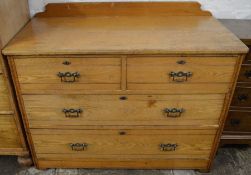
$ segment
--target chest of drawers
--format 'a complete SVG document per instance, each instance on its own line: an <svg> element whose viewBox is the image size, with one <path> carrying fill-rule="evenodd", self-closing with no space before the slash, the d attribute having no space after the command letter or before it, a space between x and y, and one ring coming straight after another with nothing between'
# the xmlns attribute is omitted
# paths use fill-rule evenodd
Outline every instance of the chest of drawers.
<svg viewBox="0 0 251 175"><path fill-rule="evenodd" d="M222 138L221 142L224 146L224 144L246 144L251 145L251 53L249 49L249 53L246 56L242 63L234 94L231 104ZM251 20L242 20L224 19L220 21L233 32L251 49L251 30L250 32L251 24Z"/></svg>
<svg viewBox="0 0 251 175"><path fill-rule="evenodd" d="M3 51L7 55L17 93L35 164L39 168L61 167L74 168L84 167L89 168L154 168L209 169L218 145L219 138L225 119L225 113L228 108L240 63L247 52L247 48L207 12L200 11L198 3L113 3L87 4L67 4L49 5L46 12L38 15L22 31ZM58 8L73 17L63 17L61 13L55 15L60 17L49 17L54 8ZM182 8L173 16L174 7ZM75 13L79 13L85 17L76 17ZM159 14L152 13L159 10Z"/></svg>

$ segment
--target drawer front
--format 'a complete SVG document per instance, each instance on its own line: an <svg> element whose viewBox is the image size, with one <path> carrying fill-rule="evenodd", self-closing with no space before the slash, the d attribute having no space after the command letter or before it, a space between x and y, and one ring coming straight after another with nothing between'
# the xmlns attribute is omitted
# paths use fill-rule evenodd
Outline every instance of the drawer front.
<svg viewBox="0 0 251 175"><path fill-rule="evenodd" d="M228 117L225 126L225 131L229 131L244 132L251 132L251 111L246 111L230 110L228 114Z"/></svg>
<svg viewBox="0 0 251 175"><path fill-rule="evenodd" d="M238 80L238 82L249 82L250 84L251 80L251 65L242 65L239 75Z"/></svg>
<svg viewBox="0 0 251 175"><path fill-rule="evenodd" d="M8 111L12 110L9 108L11 108L9 99L7 86L4 78L3 75L0 74L0 113L4 111Z"/></svg>
<svg viewBox="0 0 251 175"><path fill-rule="evenodd" d="M65 154L65 156L77 158L117 158L118 154L122 158L137 158L141 155L146 158L209 158L214 139L216 130L141 130L68 130L57 130L33 129L31 132L35 149L38 159L44 154L57 157L57 155Z"/></svg>
<svg viewBox="0 0 251 175"><path fill-rule="evenodd" d="M213 125L217 126L219 117L220 117L224 99L224 95L129 95L125 96L115 95L23 95L26 112L31 127L50 127L48 128L54 127L74 125L76 126L87 125L195 125L193 126Z"/></svg>
<svg viewBox="0 0 251 175"><path fill-rule="evenodd" d="M28 84L31 89L37 86L31 84L41 84L43 88L47 89L53 88L57 89L58 88L69 88L70 85L72 90L77 89L83 87L86 89L103 89L103 84L109 84L114 85L110 87L117 87L116 85L120 84L121 72L121 59L117 58L16 58L15 63L19 81L21 85L21 89ZM57 85L57 88L53 87Z"/></svg>
<svg viewBox="0 0 251 175"><path fill-rule="evenodd" d="M251 107L251 88L247 87L243 87L237 86L235 90L235 91L232 101L231 106L240 107Z"/></svg>
<svg viewBox="0 0 251 175"><path fill-rule="evenodd" d="M155 83L160 84L177 83L177 82L181 84L186 83L228 83L232 81L232 79L237 58L232 57L228 58L223 57L213 58L204 57L206 58L199 58L195 57L193 58L189 57L171 58L157 58L128 58L128 83L133 83L150 84Z"/></svg>
<svg viewBox="0 0 251 175"><path fill-rule="evenodd" d="M14 117L15 116L9 115L0 115L0 148L20 148L21 145L19 135L15 124Z"/></svg>

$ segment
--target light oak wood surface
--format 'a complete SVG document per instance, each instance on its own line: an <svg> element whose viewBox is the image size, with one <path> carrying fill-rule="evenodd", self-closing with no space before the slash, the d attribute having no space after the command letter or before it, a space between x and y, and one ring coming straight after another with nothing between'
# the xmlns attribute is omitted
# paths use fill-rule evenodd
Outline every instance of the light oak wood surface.
<svg viewBox="0 0 251 175"><path fill-rule="evenodd" d="M2 77L4 76L0 74L0 100L1 98L0 103L0 114L2 110L3 111L9 111L13 110L11 108L10 101L8 93L7 84L4 77Z"/></svg>
<svg viewBox="0 0 251 175"><path fill-rule="evenodd" d="M15 124L14 117L11 115L0 115L0 127L1 125L0 133L1 131L0 138L1 142L0 143L0 148L5 148L6 146L6 149L15 148L20 148L21 143L19 137L18 131Z"/></svg>
<svg viewBox="0 0 251 175"><path fill-rule="evenodd" d="M168 5L164 2L150 2L142 4L141 2L131 2L101 3L95 2L97 3L90 3L51 3L46 5L45 10L46 11L36 14L36 17L55 17L55 16L59 17L72 16L72 17L77 16L118 16L209 16L213 15L208 11L200 10L201 5L196 2L181 2L183 3L175 2L168 2Z"/></svg>
<svg viewBox="0 0 251 175"><path fill-rule="evenodd" d="M11 82L11 77L8 71L7 65L1 51L0 56L0 121L0 126L1 130L0 135L0 155L9 155L28 156L29 154L28 148L26 143L26 139L23 131L22 124L17 107L16 100ZM0 52L6 45L29 20L28 0L1 0L0 3Z"/></svg>
<svg viewBox="0 0 251 175"><path fill-rule="evenodd" d="M105 125L109 126L116 125L144 125L151 126L149 125L173 126L178 125L199 127L203 126L218 125L219 119L225 96L223 95L141 95L129 95L125 96L117 95L57 95L59 96L51 95L24 95L23 98L29 122L31 128L61 128L67 126L73 126L80 129L84 126L99 125ZM164 110L168 108L171 109L175 108L185 110L177 117L168 116ZM62 111L65 109L80 109L82 113L72 113L73 117L69 117ZM125 101L120 99L124 97L128 98Z"/></svg>
<svg viewBox="0 0 251 175"><path fill-rule="evenodd" d="M62 5L48 5L45 12L37 15L15 38L3 51L7 56L15 86L22 115L35 164L39 168L59 167L64 168L84 167L89 168L178 168L185 169L189 168L209 170L216 152L235 84L241 63L247 51L247 47L242 44L238 39L207 12L200 12L198 3L152 3L121 3L79 3L67 3ZM168 105L186 109L175 122L171 119L163 118L163 107ZM78 76L74 81L66 82L58 77L58 71L70 72L78 71L87 77ZM79 118L66 119L62 108L83 108ZM158 154L158 145L164 141L168 143L165 147L172 148L177 147L177 151L166 155ZM70 153L77 148L82 148L83 152ZM86 150L86 145L81 145L86 141L90 142ZM115 9L112 13L105 9ZM75 143L71 149L69 143ZM67 79L71 78L77 74L71 75ZM160 9L158 14L156 9Z"/></svg>
<svg viewBox="0 0 251 175"><path fill-rule="evenodd" d="M91 159L106 158L110 159L122 156L121 158L129 159L133 159L141 157L151 159L160 158L196 158L207 159L209 156L215 132L215 130L205 130L198 134L198 131L160 130L128 130L123 131L117 130L67 130L34 130L36 131L31 130L32 135L36 149L38 160L42 154L54 154L49 156L56 159L58 154L65 154L65 158L68 159L73 156L77 159ZM84 143L88 145L85 150L74 151L70 145L75 143ZM177 144L176 150L166 151L161 151L160 144Z"/></svg>
<svg viewBox="0 0 251 175"><path fill-rule="evenodd" d="M235 36L219 23L217 20L210 16L177 16L165 17L159 16L158 18L154 17L145 17L115 16L111 17L103 16L95 17L69 17L33 18L29 24L11 42L3 51L4 54L9 55L59 54L200 54L233 54L246 53L247 47Z"/></svg>
<svg viewBox="0 0 251 175"><path fill-rule="evenodd" d="M21 84L52 84L61 83L61 79L56 75L60 72L64 73L67 72L79 72L80 76L75 83L86 84L120 84L121 72L121 60L116 58L48 58L44 59L36 58L26 58L28 59L22 58L24 59L16 59L15 63L17 67L17 72L19 76L19 80ZM62 64L66 61L70 62L70 65L66 65ZM43 72L40 71L43 70Z"/></svg>

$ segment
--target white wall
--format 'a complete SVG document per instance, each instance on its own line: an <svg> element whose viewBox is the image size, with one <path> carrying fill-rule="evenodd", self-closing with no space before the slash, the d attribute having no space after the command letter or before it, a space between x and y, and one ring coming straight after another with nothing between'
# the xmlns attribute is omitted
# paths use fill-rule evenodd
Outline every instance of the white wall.
<svg viewBox="0 0 251 175"><path fill-rule="evenodd" d="M220 18L239 19L251 19L251 0L193 0L193 1L197 1L201 3L202 4L202 8L211 11L216 18ZM29 0L31 17L32 16L36 13L44 10L44 7L47 3L56 2L101 2L99 1L105 2L114 1L112 2L119 1L134 1L132 0ZM157 0L160 1L190 1L192 0ZM155 1L153 0L135 0L138 1Z"/></svg>

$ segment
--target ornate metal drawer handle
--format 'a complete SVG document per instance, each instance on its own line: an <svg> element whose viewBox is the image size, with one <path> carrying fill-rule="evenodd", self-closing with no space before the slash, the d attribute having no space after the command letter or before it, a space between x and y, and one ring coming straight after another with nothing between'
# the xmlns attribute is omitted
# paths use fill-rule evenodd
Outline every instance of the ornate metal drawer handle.
<svg viewBox="0 0 251 175"><path fill-rule="evenodd" d="M180 117L183 112L184 112L186 111L182 108L166 108L165 110L164 108L164 113L166 113L166 116L169 117L174 117L172 118Z"/></svg>
<svg viewBox="0 0 251 175"><path fill-rule="evenodd" d="M247 70L245 73L245 75L247 79L251 79L251 70Z"/></svg>
<svg viewBox="0 0 251 175"><path fill-rule="evenodd" d="M178 146L177 144L168 143L166 144L160 144L160 150L165 152L166 151L175 151Z"/></svg>
<svg viewBox="0 0 251 175"><path fill-rule="evenodd" d="M187 81L189 77L191 77L193 75L192 72L186 72L180 71L178 72L170 72L169 75L172 79L172 81L179 82L183 82Z"/></svg>
<svg viewBox="0 0 251 175"><path fill-rule="evenodd" d="M242 94L238 95L238 100L242 102L244 102L248 100L248 95L246 94Z"/></svg>
<svg viewBox="0 0 251 175"><path fill-rule="evenodd" d="M80 117L80 114L84 111L81 109L64 109L61 111L65 113L65 117L70 118L76 118Z"/></svg>
<svg viewBox="0 0 251 175"><path fill-rule="evenodd" d="M84 143L70 143L69 145L73 151L86 151L86 150L88 146L88 144Z"/></svg>
<svg viewBox="0 0 251 175"><path fill-rule="evenodd" d="M77 78L81 77L80 76L80 73L78 72L72 72L74 73L68 72L66 72L62 73L64 72L60 72L56 75L61 78L61 82L71 82L69 83L74 82L78 79Z"/></svg>

